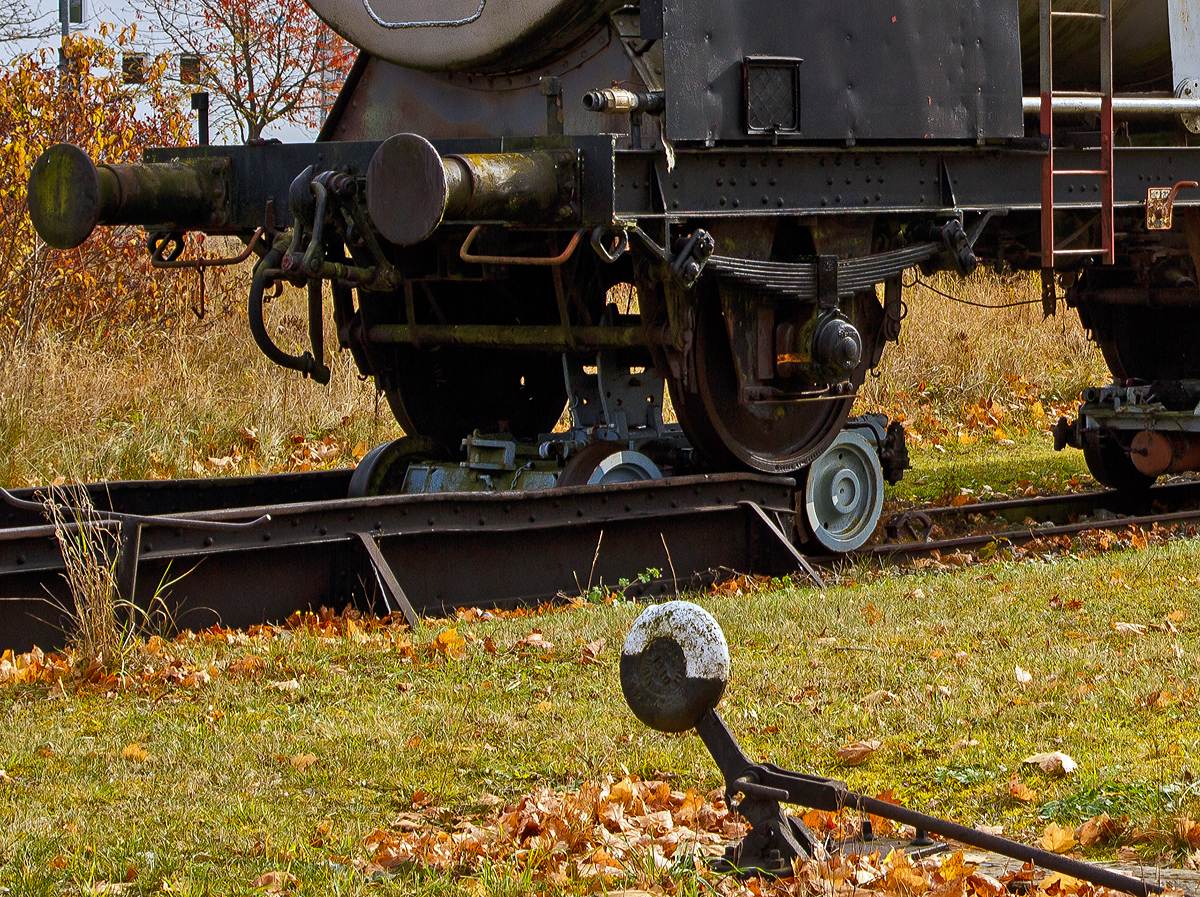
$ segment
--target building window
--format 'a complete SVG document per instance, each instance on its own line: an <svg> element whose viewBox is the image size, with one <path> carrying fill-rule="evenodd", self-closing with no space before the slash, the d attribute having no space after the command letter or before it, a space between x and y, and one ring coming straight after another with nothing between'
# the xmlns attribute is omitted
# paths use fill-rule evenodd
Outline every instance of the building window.
<svg viewBox="0 0 1200 897"><path fill-rule="evenodd" d="M194 55L181 55L179 61L180 81L184 84L199 84L201 81L201 57Z"/></svg>
<svg viewBox="0 0 1200 897"><path fill-rule="evenodd" d="M146 79L146 54L130 53L124 53L122 59L122 83L127 84L143 84Z"/></svg>

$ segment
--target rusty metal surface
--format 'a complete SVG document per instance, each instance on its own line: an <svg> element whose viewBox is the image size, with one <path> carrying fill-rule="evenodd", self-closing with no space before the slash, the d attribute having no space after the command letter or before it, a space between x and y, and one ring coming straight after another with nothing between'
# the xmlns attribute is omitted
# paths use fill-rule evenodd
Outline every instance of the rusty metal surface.
<svg viewBox="0 0 1200 897"><path fill-rule="evenodd" d="M606 121L584 109L581 97L597 87L638 77L619 42L603 31L592 44L584 44L542 69L528 72L488 76L459 73L429 73L400 67L373 56L363 63L359 78L339 95L340 107L322 132L322 139L339 141L380 140L408 130L432 139L529 136L546 134L546 100L539 87L539 77L560 77L562 88L563 133L569 136L607 132L628 133L628 122Z"/></svg>
<svg viewBox="0 0 1200 897"><path fill-rule="evenodd" d="M560 592L572 595L602 582L610 588L651 568L675 571L681 586L721 568L776 574L795 570L795 561L744 501L768 508L789 506L795 486L791 479L727 474L612 486L549 490L525 494L428 495L296 502L192 512L191 499L209 504L237 495L236 487L180 482L157 488L144 485L96 484L92 494L118 496L110 503L123 507L175 506L195 521L245 522L270 514L270 520L248 529L205 531L168 518L142 525L135 601L145 607L163 576L187 575L170 589L167 602L181 627L201 627L218 621L235 627L284 618L297 609L354 602L380 610L392 609L363 548L362 533L372 538L412 606L421 614L445 613L459 606L508 606L552 600ZM0 627L7 648L60 645L63 621L46 598L68 603L61 556L51 526L32 524L26 511L6 510L8 528L0 530ZM304 498L348 487L349 471L319 478L275 480ZM669 594L674 584L669 576L639 585L642 593ZM269 494L271 484L242 483L246 493Z"/></svg>
<svg viewBox="0 0 1200 897"><path fill-rule="evenodd" d="M1021 111L1021 60L1017 0L976 0L955 5L952 16L941 6L920 0L898 0L884 5L870 0L802 4L781 0L730 3L719 0L663 0L664 43L667 95L667 138L680 141L773 140L773 133L754 134L747 126L756 117L743 65L747 57L799 58L799 120L794 130L777 132L782 140L932 140L1018 137L1025 134ZM787 89L782 81L770 85L771 92Z"/></svg>

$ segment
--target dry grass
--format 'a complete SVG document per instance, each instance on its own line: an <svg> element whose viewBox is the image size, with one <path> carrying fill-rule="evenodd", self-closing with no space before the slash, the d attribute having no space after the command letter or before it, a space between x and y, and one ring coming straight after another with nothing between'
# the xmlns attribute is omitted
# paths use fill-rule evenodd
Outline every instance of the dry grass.
<svg viewBox="0 0 1200 897"><path fill-rule="evenodd" d="M899 345L885 350L878 379L869 378L862 395L869 404L911 411L923 402L942 415L962 415L963 409L986 400L1020 405L1040 401L1045 405L1075 402L1082 387L1108 381L1108 373L1098 349L1090 342L1075 313L1060 306L1058 316L1043 320L1038 282L1033 276L1001 276L982 270L966 282L946 275L929 280L934 287L969 301L989 305L1032 303L1004 309L988 309L955 303L921 286L906 291L905 299L909 310Z"/></svg>
<svg viewBox="0 0 1200 897"><path fill-rule="evenodd" d="M120 668L138 641L138 631L118 612L117 575L118 540L113 531L95 526L94 510L87 492L81 487L52 487L44 505L62 552L66 568L65 574L73 599L71 607L65 609L71 628L68 637L70 646L86 663L95 662L107 669Z"/></svg>
<svg viewBox="0 0 1200 897"><path fill-rule="evenodd" d="M332 356L332 383L324 388L269 363L252 343L240 304L240 284L235 277L202 322L183 307L171 324L146 332L129 330L76 340L48 333L32 341L0 343L0 483L15 486L54 481L206 476L353 464L355 447L369 446L400 435L385 402L378 401L370 381L360 381L347 353ZM1038 304L1003 310L988 310L955 304L920 287L908 292L909 313L901 343L885 352L880 379L868 379L864 403L916 421L926 411L953 422L984 400L1007 404L1009 418L1037 400L1048 407L1073 402L1082 386L1106 379L1103 363L1071 311L1043 322ZM982 273L966 283L939 277L934 283L973 301L995 304L1037 298L1036 285L1028 278L1006 279ZM267 308L276 341L296 352L306 343L303 297L293 292ZM337 345L332 332L327 328L326 345Z"/></svg>
<svg viewBox="0 0 1200 897"><path fill-rule="evenodd" d="M85 481L229 474L353 464L353 447L374 444L400 435L385 402L377 402L371 383L360 380L347 353L333 355L331 383L325 388L274 366L255 348L240 310L211 313L204 321L182 318L169 328L146 333L127 331L92 340L46 335L34 341L0 344L0 483L16 486L54 481L56 477ZM292 294L272 304L267 312L276 342L294 351L307 342L301 297ZM327 345L337 345L332 331L326 334Z"/></svg>

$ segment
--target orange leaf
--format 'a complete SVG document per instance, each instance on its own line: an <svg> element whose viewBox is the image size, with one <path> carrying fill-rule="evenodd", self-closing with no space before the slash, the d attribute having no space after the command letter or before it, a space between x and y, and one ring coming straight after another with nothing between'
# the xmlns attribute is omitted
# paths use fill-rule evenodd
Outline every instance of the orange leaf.
<svg viewBox="0 0 1200 897"><path fill-rule="evenodd" d="M315 754L311 753L302 753L295 756L290 759L291 765L298 771L304 771L317 762L317 758Z"/></svg>
<svg viewBox="0 0 1200 897"><path fill-rule="evenodd" d="M1021 802L1032 803L1037 799L1036 793L1019 780L1017 773L1013 772L1009 782L1009 792L1010 796Z"/></svg>
<svg viewBox="0 0 1200 897"><path fill-rule="evenodd" d="M1071 829L1064 828L1052 821L1046 828L1040 841L1042 848L1053 853L1063 854L1073 849L1078 843Z"/></svg>
<svg viewBox="0 0 1200 897"><path fill-rule="evenodd" d="M882 742L877 740L869 740L850 743L838 749L834 754L844 765L853 766L859 765L865 761L882 746Z"/></svg>

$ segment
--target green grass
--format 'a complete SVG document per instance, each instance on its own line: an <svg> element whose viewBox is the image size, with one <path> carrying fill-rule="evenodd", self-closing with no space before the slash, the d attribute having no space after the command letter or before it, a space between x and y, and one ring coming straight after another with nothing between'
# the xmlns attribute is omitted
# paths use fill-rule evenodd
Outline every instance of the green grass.
<svg viewBox="0 0 1200 897"><path fill-rule="evenodd" d="M384 639L324 638L299 632L271 641L192 640L172 648L192 663L219 670L211 682L196 688L158 687L103 694L28 685L0 689L0 764L12 781L0 786L0 882L13 896L85 891L94 882L120 882L136 869L128 894L243 894L265 870L290 870L304 894L533 892L553 888L515 868L490 866L456 877L417 869L375 883L352 867L364 835L410 809L415 792L428 792L447 815L484 814L493 794L506 802L540 785L566 789L608 775L670 776L673 788L715 788L719 776L697 737L653 733L635 721L620 695L616 652L639 608L591 605L538 617L459 624L469 643L462 659L409 658ZM733 679L720 709L749 754L791 768L837 776L871 795L891 786L906 803L971 823L1000 823L1018 837L1036 838L1048 818L1074 825L1101 810L1129 815L1131 829L1152 834L1143 852L1169 850L1176 815L1200 815L1192 779L1200 761L1200 721L1196 714L1199 619L1190 599L1200 578L1200 552L1187 541L1136 552L977 567L944 576L849 571L824 593L793 585L736 599L701 598L724 627L733 654ZM1079 761L1077 774L1051 780L1020 761L1031 753L1061 749ZM860 768L839 767L833 752L848 741L875 738L885 746ZM1142 638L1117 635L1114 620L1155 625L1180 608L1188 614L1173 633L1150 629ZM506 650L535 626L556 646L543 656ZM220 670L250 652L267 662L261 676L242 680ZM580 646L602 636L609 642L597 666L577 663ZM1013 771L1039 796L1028 806L1007 797ZM142 764L121 758L123 748L138 741L151 755ZM445 625L434 620L412 636L419 649ZM1082 610L1052 609L1051 597L1082 597ZM868 706L863 698L883 688L899 701ZM288 759L311 751L318 761L301 772ZM1144 698L1158 691L1169 695L1160 709L1146 709ZM1017 664L1034 674L1028 687L1013 678ZM295 678L296 692L270 687Z"/></svg>
<svg viewBox="0 0 1200 897"><path fill-rule="evenodd" d="M942 502L967 490L982 500L990 500L989 495L1016 498L1032 487L1039 495L1100 488L1087 471L1082 452L1072 449L1054 452L1051 434L1035 430L1024 434L1013 434L1012 445L1001 445L986 437L966 446L950 440L935 447L927 442L908 444L913 467L896 486L887 488L887 498L898 504Z"/></svg>

